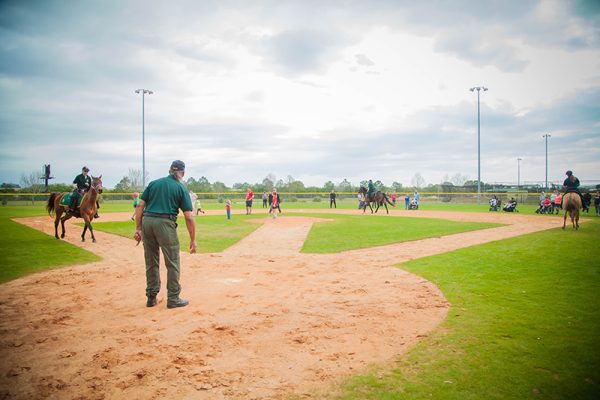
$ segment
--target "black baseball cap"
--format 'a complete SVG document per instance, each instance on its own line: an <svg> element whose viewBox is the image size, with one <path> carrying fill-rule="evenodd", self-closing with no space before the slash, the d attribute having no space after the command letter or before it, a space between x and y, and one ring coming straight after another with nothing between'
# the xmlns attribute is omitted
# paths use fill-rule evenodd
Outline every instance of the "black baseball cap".
<svg viewBox="0 0 600 400"><path fill-rule="evenodd" d="M171 166L171 170L176 171L185 171L185 164L183 161L179 160L176 160L172 162Z"/></svg>

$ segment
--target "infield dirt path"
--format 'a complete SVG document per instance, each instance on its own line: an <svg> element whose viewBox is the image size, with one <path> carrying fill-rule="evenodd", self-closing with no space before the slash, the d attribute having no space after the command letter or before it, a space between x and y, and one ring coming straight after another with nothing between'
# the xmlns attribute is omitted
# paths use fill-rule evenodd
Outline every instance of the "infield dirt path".
<svg viewBox="0 0 600 400"><path fill-rule="evenodd" d="M295 394L303 398L319 398L317 393L341 378L364 371L370 363L387 363L441 323L450 306L436 286L420 277L392 266L403 261L560 226L562 220L525 215L412 211L393 211L390 215L442 218L459 221L488 221L508 224L502 227L328 255L302 254L298 253L313 223L325 220L329 211L323 211L324 219L297 217L287 213L278 219L261 219L262 226L237 244L218 254L182 254L182 297L191 300L188 307L171 310L166 308L163 285L157 308L145 308L145 276L142 246L136 247L134 241L96 231L97 243L80 242L81 227L67 226L67 240L104 258L99 262L35 274L2 285L0 292L0 398L139 399L275 399ZM54 236L51 218L37 217L16 220ZM104 214L101 221L129 219L130 213ZM337 213L357 213L349 209ZM202 221L198 225L202 239Z"/></svg>

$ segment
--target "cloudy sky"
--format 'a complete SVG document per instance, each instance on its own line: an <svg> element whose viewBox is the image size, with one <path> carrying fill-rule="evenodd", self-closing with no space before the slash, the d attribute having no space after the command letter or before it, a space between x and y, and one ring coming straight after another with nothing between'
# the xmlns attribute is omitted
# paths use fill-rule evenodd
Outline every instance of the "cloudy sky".
<svg viewBox="0 0 600 400"><path fill-rule="evenodd" d="M195 1L0 1L0 182L19 183L20 176L50 163L57 182L70 182L85 164L96 174L103 174L105 186L112 187L131 169L142 169L142 97L133 92L142 87L155 93L145 97L145 164L151 180L165 175L173 158L187 162L187 176L232 184L238 182L260 182L267 174L298 179L310 186L347 179L355 185L363 179L380 179L389 186L394 180L408 185L417 172L429 183L439 183L444 177L458 174L477 179L477 93L468 90L476 85L490 88L481 94L481 179L486 182L516 182L519 157L522 182L545 181L545 142L541 135L548 134L548 179L561 182L568 168L585 181L600 181L600 1L403 1L399 0Z"/></svg>

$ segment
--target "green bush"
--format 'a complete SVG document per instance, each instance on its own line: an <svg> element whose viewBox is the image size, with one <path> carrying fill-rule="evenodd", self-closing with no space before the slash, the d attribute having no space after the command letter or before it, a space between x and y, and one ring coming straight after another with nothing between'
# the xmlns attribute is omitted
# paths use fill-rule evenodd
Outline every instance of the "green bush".
<svg viewBox="0 0 600 400"><path fill-rule="evenodd" d="M312 201L315 202L321 202L322 200L323 199L319 196L315 197L314 197Z"/></svg>

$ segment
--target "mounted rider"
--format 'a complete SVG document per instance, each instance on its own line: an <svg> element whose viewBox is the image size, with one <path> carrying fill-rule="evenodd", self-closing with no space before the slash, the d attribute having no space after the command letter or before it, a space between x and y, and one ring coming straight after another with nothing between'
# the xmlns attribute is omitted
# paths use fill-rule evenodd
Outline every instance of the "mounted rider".
<svg viewBox="0 0 600 400"><path fill-rule="evenodd" d="M374 184L371 179L369 179L368 184L367 199L370 201L372 201L373 197L377 190Z"/></svg>
<svg viewBox="0 0 600 400"><path fill-rule="evenodd" d="M82 169L82 173L76 176L73 182L74 189L71 195L71 199L68 212L72 214L76 212L78 202L80 197L91 188L92 184L92 179L88 174L90 170L86 165ZM99 214L95 213L94 218L99 218ZM98 203L97 204L97 208L99 208Z"/></svg>
<svg viewBox="0 0 600 400"><path fill-rule="evenodd" d="M572 192L576 193L580 196L582 207L585 203L583 197L579 189L580 183L579 179L573 175L572 171L568 170L566 173L567 177L563 183L563 189L565 194Z"/></svg>

